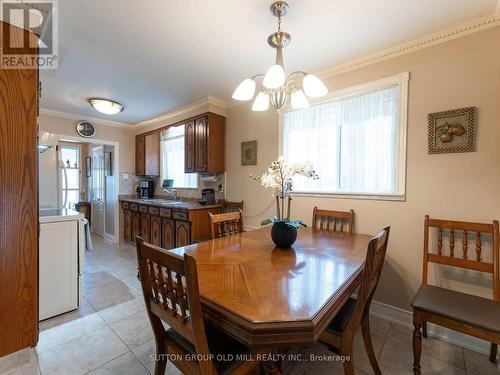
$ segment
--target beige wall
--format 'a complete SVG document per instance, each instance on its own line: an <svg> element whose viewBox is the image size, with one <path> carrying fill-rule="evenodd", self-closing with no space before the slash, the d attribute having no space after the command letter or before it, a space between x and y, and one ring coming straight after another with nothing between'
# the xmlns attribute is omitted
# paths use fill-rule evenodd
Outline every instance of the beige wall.
<svg viewBox="0 0 500 375"><path fill-rule="evenodd" d="M336 90L391 76L406 71L410 71L408 116L408 129L406 202L302 197L293 200L292 217L311 221L312 208L316 205L329 209L356 210L356 231L373 234L385 225L391 225L391 235L387 259L376 300L409 310L410 301L420 282L422 264L423 218L426 213L434 217L489 222L500 217L500 26L492 29L441 44L356 70L328 78L325 82L330 90ZM227 176L227 199L232 200L245 200L246 225L258 226L261 220L272 215L272 207L260 214L272 200L268 192L248 178L250 173L263 173L268 163L278 156L278 118L275 112L251 113L250 104L245 103L228 109ZM467 106L477 106L477 151L472 153L429 155L427 148L427 113ZM473 288L460 280L468 279L475 284L488 285L483 278L472 278L468 275L433 271L439 282L466 290ZM240 141L258 140L258 165L254 167L240 167ZM486 290L480 289L478 293L484 294Z"/></svg>
<svg viewBox="0 0 500 375"><path fill-rule="evenodd" d="M114 126L104 125L91 121L96 127L96 134L94 138L101 141L111 141L119 143L119 164L120 172L134 172L135 168L135 129L131 129ZM76 129L77 120L45 114L41 114L38 120L40 129L54 134L65 135L72 137L79 137L84 142L88 142L89 140L78 135Z"/></svg>

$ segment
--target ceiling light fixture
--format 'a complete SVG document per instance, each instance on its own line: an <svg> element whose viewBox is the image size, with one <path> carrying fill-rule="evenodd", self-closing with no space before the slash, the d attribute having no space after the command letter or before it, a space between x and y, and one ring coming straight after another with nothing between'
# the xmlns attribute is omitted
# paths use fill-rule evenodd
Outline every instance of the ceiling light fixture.
<svg viewBox="0 0 500 375"><path fill-rule="evenodd" d="M287 3L283 1L275 1L270 8L271 14L278 18L278 31L270 35L267 40L269 45L276 50L276 57L275 64L268 70L266 74L258 74L252 77L246 79L237 87L232 96L234 100L242 101L246 101L250 100L254 97L257 86L256 79L262 78L262 87L260 87L252 107L252 111L266 111L269 107L269 100L279 112L290 99L291 105L294 109L304 108L309 106L309 101L306 97L317 98L326 95L328 91L326 87L319 78L312 74L301 71L292 72L287 78L284 69L282 50L287 47L291 40L290 34L281 30L281 17L287 14L289 7Z"/></svg>
<svg viewBox="0 0 500 375"><path fill-rule="evenodd" d="M111 100L95 98L90 98L89 101L90 105L96 110L101 113L109 115L113 115L123 111L125 107L121 104L117 102Z"/></svg>

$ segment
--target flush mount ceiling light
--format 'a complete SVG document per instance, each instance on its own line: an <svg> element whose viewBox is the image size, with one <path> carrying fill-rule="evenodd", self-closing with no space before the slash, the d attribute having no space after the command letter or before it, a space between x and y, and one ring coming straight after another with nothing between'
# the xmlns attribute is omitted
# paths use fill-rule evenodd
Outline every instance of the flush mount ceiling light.
<svg viewBox="0 0 500 375"><path fill-rule="evenodd" d="M271 14L278 18L278 31L270 35L267 40L269 45L276 50L276 57L275 64L268 70L266 74L258 74L246 79L237 87L232 96L234 100L245 101L251 100L254 97L257 86L257 79L262 78L262 87L259 87L258 93L254 101L252 108L253 111L264 111L269 109L269 100L279 112L290 99L291 105L294 109L309 107L309 102L307 98L317 98L326 95L328 91L324 84L315 75L301 71L295 71L286 77L284 68L282 50L290 43L291 39L290 34L281 30L281 17L287 14L289 7L287 3L283 1L277 1L272 4L270 8Z"/></svg>
<svg viewBox="0 0 500 375"><path fill-rule="evenodd" d="M121 104L117 102L105 99L94 98L90 98L89 101L90 105L96 110L101 113L109 115L113 115L123 111L125 107Z"/></svg>

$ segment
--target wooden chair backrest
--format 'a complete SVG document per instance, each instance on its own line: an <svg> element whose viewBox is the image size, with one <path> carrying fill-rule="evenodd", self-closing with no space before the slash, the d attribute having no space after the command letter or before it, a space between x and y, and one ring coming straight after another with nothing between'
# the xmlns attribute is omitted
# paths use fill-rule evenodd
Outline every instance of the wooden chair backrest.
<svg viewBox="0 0 500 375"><path fill-rule="evenodd" d="M238 212L239 210L243 211L243 209L244 201L239 202L223 201L222 204L222 211L223 213Z"/></svg>
<svg viewBox="0 0 500 375"><path fill-rule="evenodd" d="M360 324L364 313L368 313L367 308L368 310L379 280L382 271L385 259L390 230L390 226L386 226L379 234L371 239L368 245L366 257L361 280L361 285L359 289L354 310L344 331L346 334L354 336Z"/></svg>
<svg viewBox="0 0 500 375"><path fill-rule="evenodd" d="M499 222L495 220L490 224L447 220L432 219L426 214L424 224L424 250L422 282L425 286L428 282L428 262L478 271L493 274L493 301L500 301L500 271L499 248ZM485 262L482 258L482 243L481 234L492 234L492 262ZM429 233L431 228L437 228L438 233L437 244L437 248L435 253L429 251ZM455 253L455 232L462 232L462 257L457 257ZM449 251L446 253L443 248L443 230L449 231ZM474 255L470 258L469 249L469 233L475 234L474 249Z"/></svg>
<svg viewBox="0 0 500 375"><path fill-rule="evenodd" d="M215 214L209 213L210 220L211 234L212 239L223 237L229 235L243 232L243 215L241 209L236 212L232 212L219 214Z"/></svg>
<svg viewBox="0 0 500 375"><path fill-rule="evenodd" d="M353 233L354 219L354 210L347 211L336 211L320 209L314 206L313 213L313 223L312 225L314 229L324 230L343 233L345 225L349 226L348 233Z"/></svg>
<svg viewBox="0 0 500 375"><path fill-rule="evenodd" d="M185 254L183 258L156 246L145 242L141 237L137 237L136 243L140 278L145 302L148 313L154 315L166 323L176 332L194 345L197 354L202 355L206 358L210 358L203 320L199 291L196 263L192 256ZM212 360L199 361L201 373L208 375L217 374Z"/></svg>

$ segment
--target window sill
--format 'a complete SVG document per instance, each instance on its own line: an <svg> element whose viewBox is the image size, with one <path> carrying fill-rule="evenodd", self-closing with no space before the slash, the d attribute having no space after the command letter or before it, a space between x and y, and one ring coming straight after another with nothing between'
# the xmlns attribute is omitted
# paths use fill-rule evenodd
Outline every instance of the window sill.
<svg viewBox="0 0 500 375"><path fill-rule="evenodd" d="M326 198L349 199L372 200L389 201L406 202L406 195L404 194L400 195L396 194L373 194L351 193L325 193L303 192L294 192L291 196L298 197L309 197Z"/></svg>

